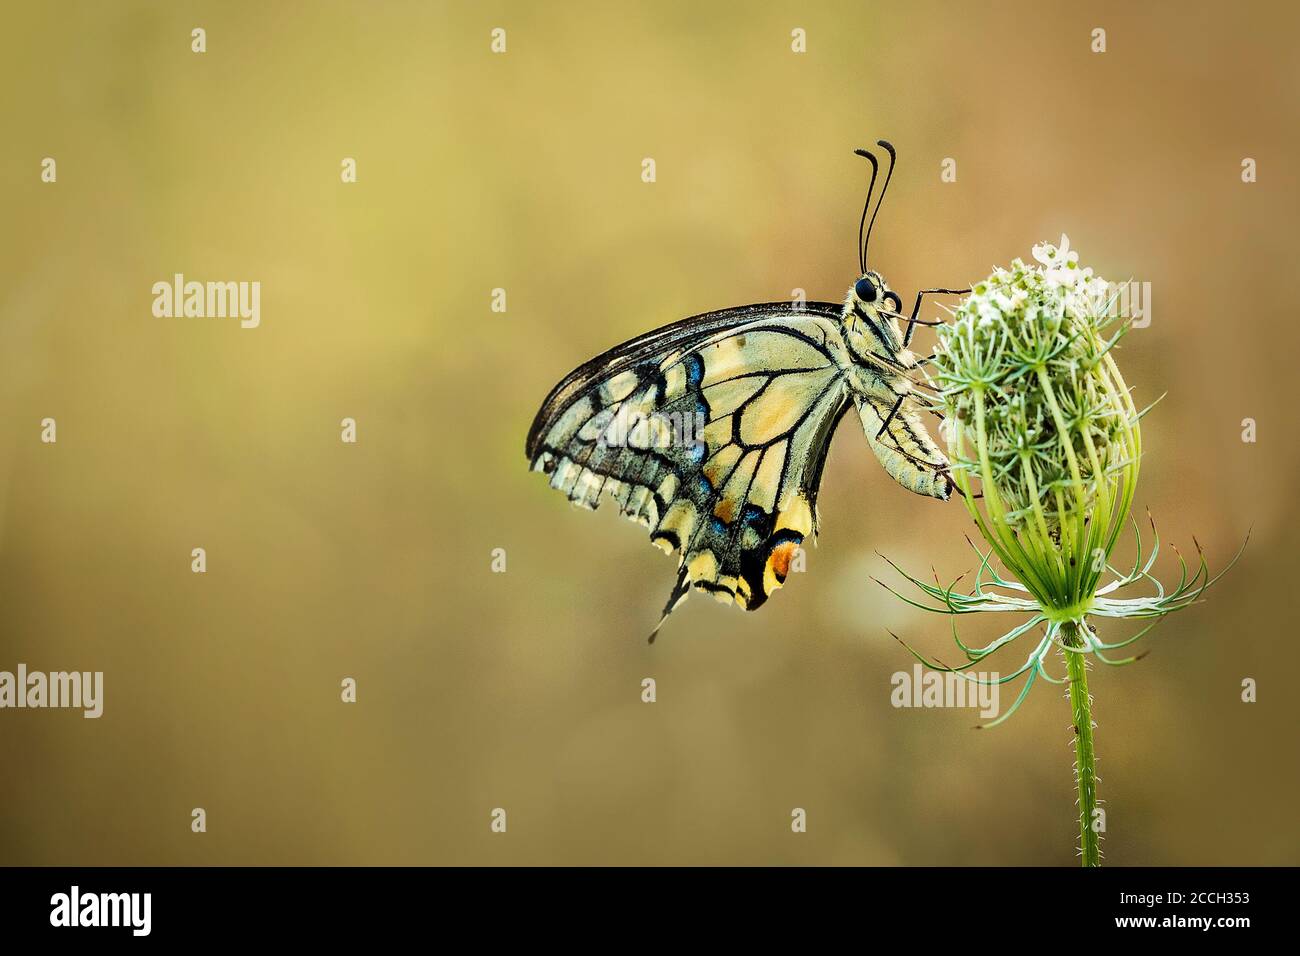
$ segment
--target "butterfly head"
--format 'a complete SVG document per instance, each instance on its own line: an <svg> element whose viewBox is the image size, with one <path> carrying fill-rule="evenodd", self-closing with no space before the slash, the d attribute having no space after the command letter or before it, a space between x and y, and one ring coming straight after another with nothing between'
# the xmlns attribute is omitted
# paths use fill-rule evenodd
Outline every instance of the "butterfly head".
<svg viewBox="0 0 1300 956"><path fill-rule="evenodd" d="M853 294L855 298L864 308L869 307L874 310L892 312L895 316L901 314L902 299L889 288L884 279L875 271L868 271L861 276L854 285Z"/></svg>
<svg viewBox="0 0 1300 956"><path fill-rule="evenodd" d="M846 300L843 321L847 341L856 358L883 371L901 373L917 367L917 359L904 345L904 336L899 324L902 304L899 295L890 289L884 279L875 271L865 271L855 283Z"/></svg>

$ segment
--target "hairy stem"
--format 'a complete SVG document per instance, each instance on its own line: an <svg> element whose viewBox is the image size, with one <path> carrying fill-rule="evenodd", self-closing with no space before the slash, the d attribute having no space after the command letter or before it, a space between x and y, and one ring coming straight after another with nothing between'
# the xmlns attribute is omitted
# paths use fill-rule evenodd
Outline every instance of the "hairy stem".
<svg viewBox="0 0 1300 956"><path fill-rule="evenodd" d="M1097 801L1094 740L1090 696L1087 683L1087 666L1085 654L1078 652L1066 652L1069 690L1075 736L1076 764L1075 768L1078 797L1080 844L1083 867L1095 867L1100 865L1100 833L1093 827ZM1077 622L1067 622L1061 628L1062 643L1068 647L1085 647Z"/></svg>

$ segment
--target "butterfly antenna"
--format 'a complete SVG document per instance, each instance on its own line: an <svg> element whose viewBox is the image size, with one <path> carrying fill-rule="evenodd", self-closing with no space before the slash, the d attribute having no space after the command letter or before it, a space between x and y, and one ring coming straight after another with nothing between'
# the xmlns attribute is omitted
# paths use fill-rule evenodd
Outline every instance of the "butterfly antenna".
<svg viewBox="0 0 1300 956"><path fill-rule="evenodd" d="M881 193L867 228L862 250L863 271L865 271L866 254L875 220L885 197L896 161L896 152L892 144L884 140L879 140L878 145L885 149L890 158L890 163L882 189Z"/></svg>
<svg viewBox="0 0 1300 956"><path fill-rule="evenodd" d="M870 207L872 194L877 176L879 165L875 156L866 149L855 149L854 153L867 159L872 164L872 174L861 219L858 240L860 272L865 274L866 268L866 248L864 240L864 233L867 221L867 213Z"/></svg>

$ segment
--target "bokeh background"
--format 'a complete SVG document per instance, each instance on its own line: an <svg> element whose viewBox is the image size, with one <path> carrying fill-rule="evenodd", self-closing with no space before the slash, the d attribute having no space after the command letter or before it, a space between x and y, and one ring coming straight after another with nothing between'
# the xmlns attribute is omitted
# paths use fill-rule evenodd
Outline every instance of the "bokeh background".
<svg viewBox="0 0 1300 956"><path fill-rule="evenodd" d="M521 446L532 415L551 385L582 360L641 331L700 311L791 295L837 300L856 276L854 240L867 169L851 148L891 138L902 158L873 242L873 262L899 290L967 282L1063 231L1102 276L1152 282L1152 324L1126 340L1119 361L1144 401L1169 393L1148 418L1140 503L1188 553L1193 533L1221 565L1254 526L1247 554L1203 605L1166 622L1137 666L1093 672L1109 864L1297 864L1296 548L1296 158L1300 85L1292 48L1300 17L1288 3L466 3L55 3L10 5L0 43L0 668L104 670L105 715L96 722L71 711L0 711L0 864L1072 864L1075 839L1068 704L1042 684L1008 725L975 733L973 711L892 709L889 677L911 661L885 628L951 657L946 621L906 608L869 580L892 559L953 575L972 566L961 509L909 496L882 473L851 416L834 443L820 499L824 533L803 574L754 615L694 597L650 647L644 642L673 580L672 563L612 511L576 512L527 469ZM194 279L262 282L262 327L243 331L234 320L153 318L151 285L178 272ZM808 810L809 832L790 833L791 807ZM190 573L191 548L207 548L208 573ZM340 442L341 418L358 420L359 443ZM641 678L658 680L658 703L640 703ZM58 420L57 445L38 441L44 417ZM507 29L507 53L489 52L491 28ZM340 183L342 158L356 158L359 182ZM508 810L508 833L489 832L494 807ZM358 680L358 703L339 702L345 676ZM208 833L190 832L191 808L207 810ZM57 159L58 183L39 181L44 156ZM1244 677L1259 681L1258 703L1240 702ZM489 311L494 287L507 288L508 312ZM656 158L658 182L640 182L642 158ZM491 549L506 548L507 573L490 572ZM1258 183L1241 182L1242 158L1258 161ZM190 52L192 28L207 30L207 53ZM1090 52L1092 28L1107 30L1107 53ZM793 28L807 30L807 54L790 52ZM957 159L957 182L939 181L944 157ZM1258 421L1257 443L1240 440L1245 417Z"/></svg>

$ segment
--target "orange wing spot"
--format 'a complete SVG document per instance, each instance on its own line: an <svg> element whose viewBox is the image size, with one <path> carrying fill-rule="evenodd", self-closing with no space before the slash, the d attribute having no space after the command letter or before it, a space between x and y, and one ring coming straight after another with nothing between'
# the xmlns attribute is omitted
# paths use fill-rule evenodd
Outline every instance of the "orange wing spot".
<svg viewBox="0 0 1300 956"><path fill-rule="evenodd" d="M769 566L776 576L778 581L783 581L788 576L790 563L800 546L794 542L788 541L775 546L769 559Z"/></svg>
<svg viewBox="0 0 1300 956"><path fill-rule="evenodd" d="M728 525L734 521L738 502L724 497L719 499L713 511L715 516Z"/></svg>

